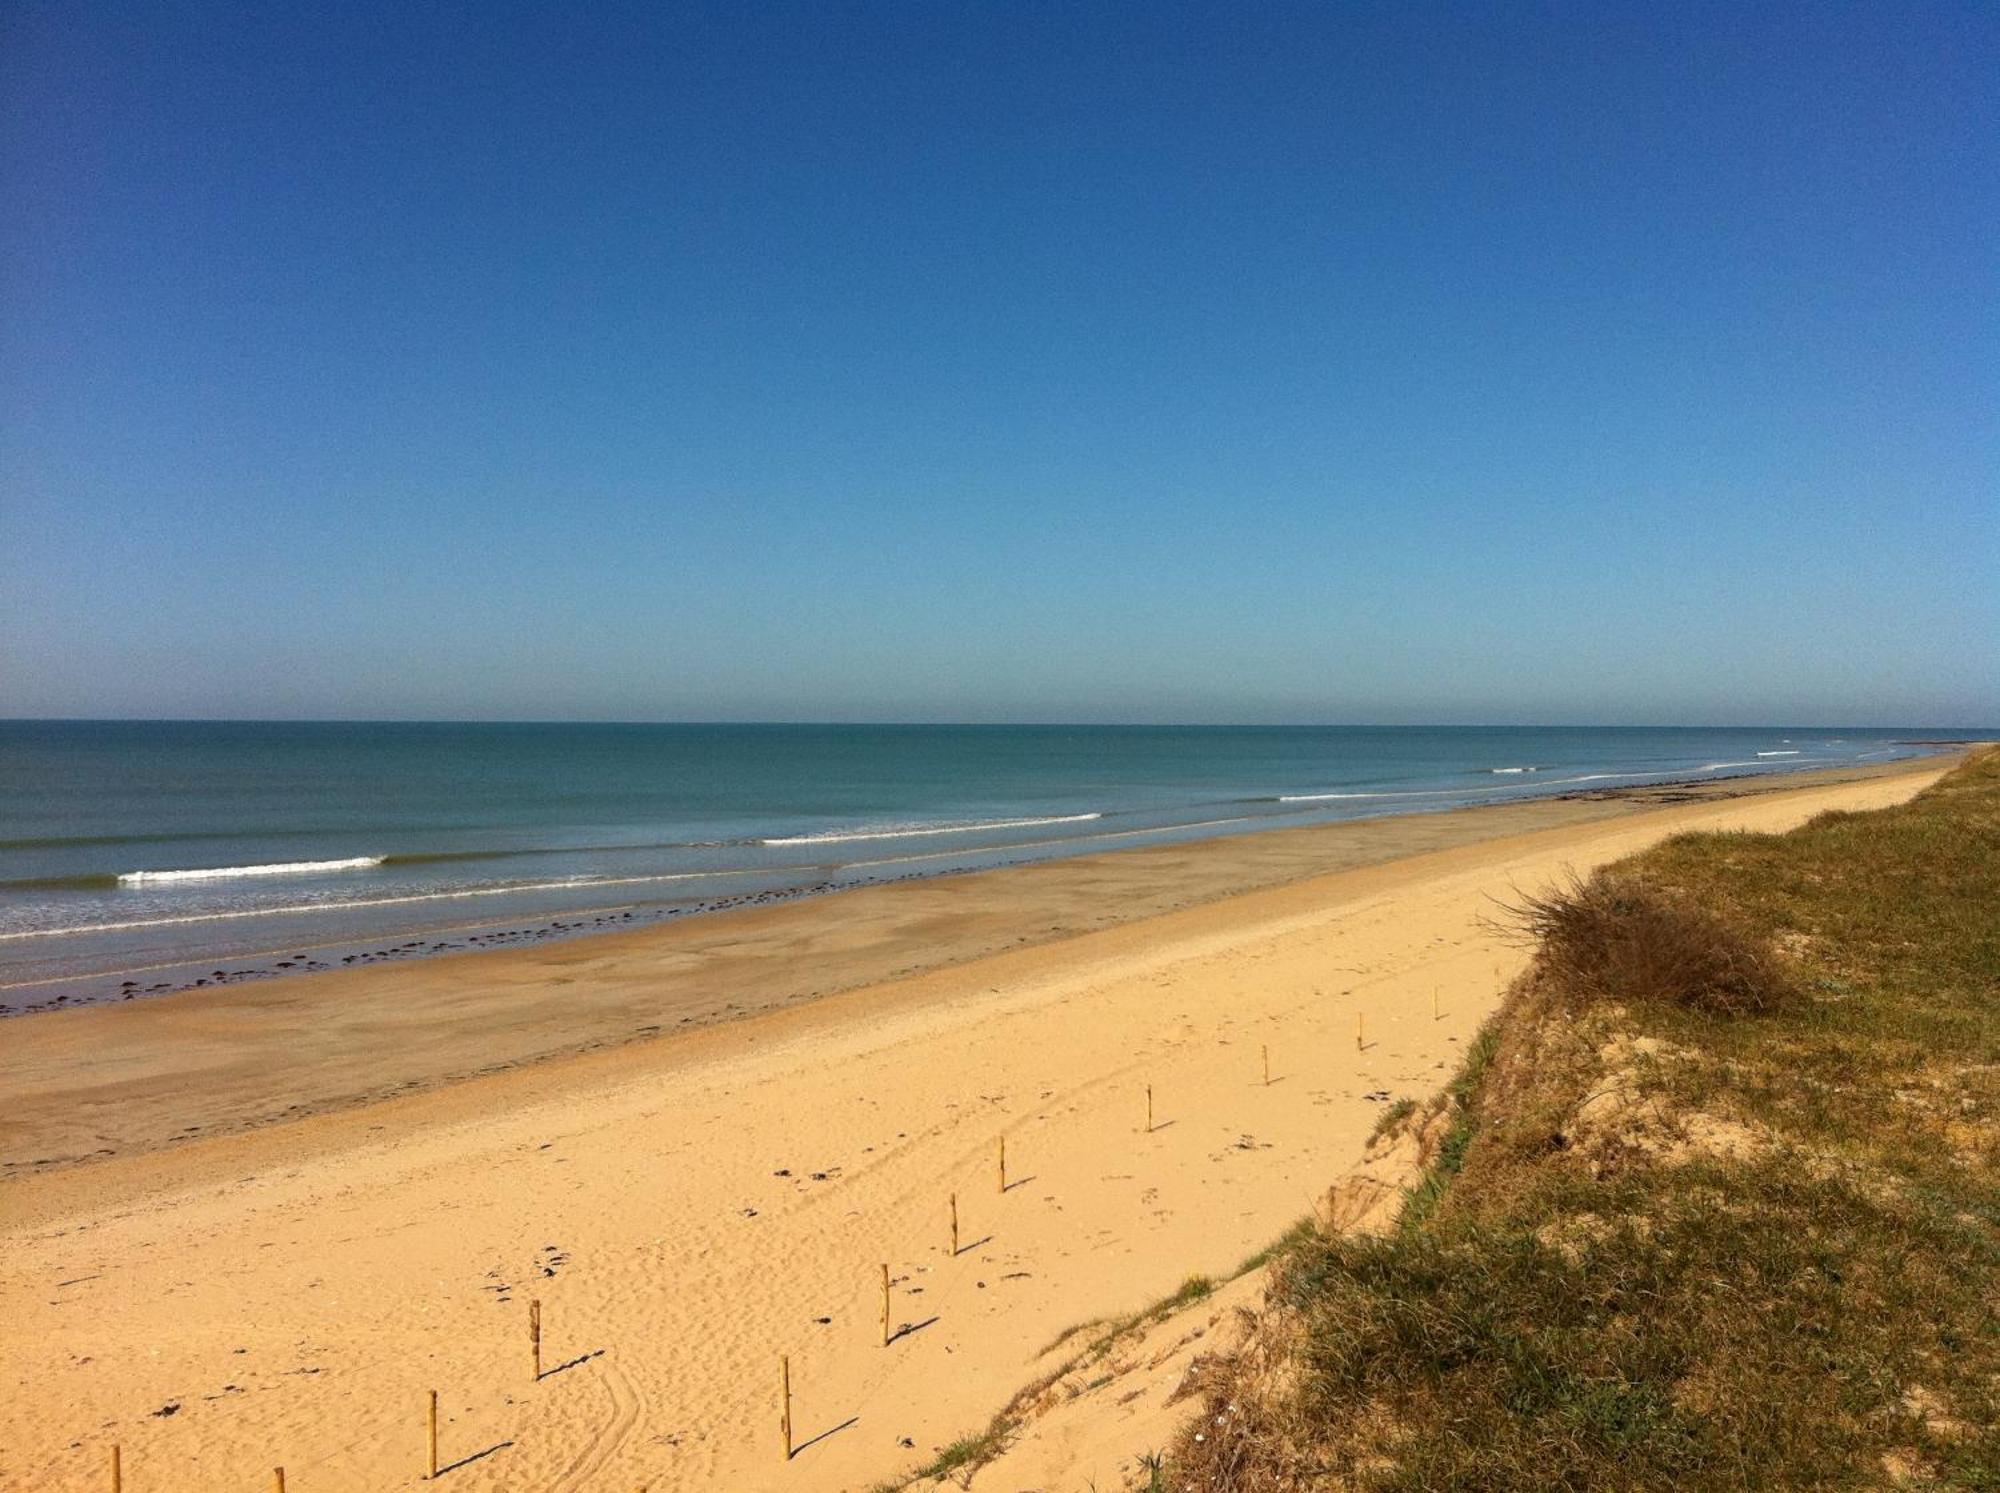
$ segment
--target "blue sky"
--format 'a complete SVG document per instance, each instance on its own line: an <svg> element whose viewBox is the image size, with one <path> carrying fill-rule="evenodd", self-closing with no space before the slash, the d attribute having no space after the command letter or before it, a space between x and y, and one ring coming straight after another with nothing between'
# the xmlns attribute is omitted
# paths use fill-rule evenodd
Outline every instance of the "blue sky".
<svg viewBox="0 0 2000 1493"><path fill-rule="evenodd" d="M1988 5L1186 5L102 6L24 2L0 29L0 715L2000 724L2000 11Z"/></svg>

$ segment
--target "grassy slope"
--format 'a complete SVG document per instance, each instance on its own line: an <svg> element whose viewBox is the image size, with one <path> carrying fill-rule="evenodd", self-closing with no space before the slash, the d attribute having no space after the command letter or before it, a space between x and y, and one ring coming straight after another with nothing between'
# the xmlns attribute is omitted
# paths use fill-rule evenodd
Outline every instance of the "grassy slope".
<svg viewBox="0 0 2000 1493"><path fill-rule="evenodd" d="M1612 880L1653 908L1692 909L1698 928L1733 928L1758 968L1777 979L1771 1011L1712 1014L1614 959L1599 970L1546 949L1490 1030L1483 1068L1465 1085L1442 1172L1410 1201L1398 1232L1382 1240L1311 1239L1285 1259L1250 1348L1213 1372L1204 1413L1181 1441L1166 1486L1211 1492L1300 1488L1475 1489L2000 1488L2000 849L2000 751L1988 751L1906 807L1869 815L1827 814L1788 836L1682 836L1616 869Z"/></svg>

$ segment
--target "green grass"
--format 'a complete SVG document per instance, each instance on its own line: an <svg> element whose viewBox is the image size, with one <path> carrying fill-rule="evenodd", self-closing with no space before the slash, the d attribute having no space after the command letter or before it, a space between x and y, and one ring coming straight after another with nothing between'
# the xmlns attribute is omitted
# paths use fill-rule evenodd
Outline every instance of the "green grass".
<svg viewBox="0 0 2000 1493"><path fill-rule="evenodd" d="M1407 1231L1422 1227L1462 1169L1475 1125L1470 1101L1497 1047L1498 1028L1490 1022L1476 1034L1458 1071L1445 1092L1453 1113L1453 1120L1439 1144L1436 1157L1407 1195L1397 1226Z"/></svg>
<svg viewBox="0 0 2000 1493"><path fill-rule="evenodd" d="M1416 1111L1416 1100L1406 1096L1397 1100L1382 1111L1371 1132L1370 1141L1378 1140L1392 1132Z"/></svg>
<svg viewBox="0 0 2000 1493"><path fill-rule="evenodd" d="M1004 1452L1014 1429L1011 1419L1004 1414L995 1418L985 1430L958 1439L941 1449L931 1461L902 1479L876 1485L870 1493L899 1493L920 1483L941 1483L953 1479L967 1486L977 1470Z"/></svg>
<svg viewBox="0 0 2000 1493"><path fill-rule="evenodd" d="M974 1470L997 1456L1005 1448L1007 1428L997 1423L980 1433L957 1440L945 1447L933 1461L920 1469L916 1475L918 1480L942 1481L958 1473Z"/></svg>
<svg viewBox="0 0 2000 1493"><path fill-rule="evenodd" d="M1527 910L1547 943L1455 1083L1453 1127L1395 1231L1380 1239L1309 1238L1286 1254L1255 1342L1211 1393L1198 1445L1189 1434L1171 1456L1169 1486L1212 1493L1332 1486L1372 1489L2000 1488L2000 824L2000 752L1985 752L1909 805L1879 813L1825 815L1787 836L1685 835Z"/></svg>

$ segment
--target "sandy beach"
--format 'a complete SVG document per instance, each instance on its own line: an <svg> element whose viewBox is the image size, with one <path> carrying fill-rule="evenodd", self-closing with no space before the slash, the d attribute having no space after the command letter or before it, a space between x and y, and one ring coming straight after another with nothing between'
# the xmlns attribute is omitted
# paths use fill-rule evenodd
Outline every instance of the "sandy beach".
<svg viewBox="0 0 2000 1493"><path fill-rule="evenodd" d="M1491 922L1496 900L1690 829L1784 830L1820 812L1899 803L1949 768L1945 757L1839 775L1627 792L1299 829L886 886L632 933L0 1022L0 1309L9 1325L0 1399L0 1489L104 1489L115 1442L128 1489L263 1488L282 1464L290 1492L415 1486L424 1474L426 1393L439 1391L442 1482L467 1489L866 1489L910 1470L1005 1403L1065 1327L1145 1305L1195 1271L1223 1275L1297 1219L1356 1156L1386 1102L1435 1090L1525 957ZM1138 1446L1097 1441L1035 1463L1038 1488L1112 1487ZM780 1441L780 1356L790 1361L795 1457ZM531 1372L528 1303L541 1302L544 1376ZM881 1269L891 1271L893 1344L882 1345Z"/></svg>

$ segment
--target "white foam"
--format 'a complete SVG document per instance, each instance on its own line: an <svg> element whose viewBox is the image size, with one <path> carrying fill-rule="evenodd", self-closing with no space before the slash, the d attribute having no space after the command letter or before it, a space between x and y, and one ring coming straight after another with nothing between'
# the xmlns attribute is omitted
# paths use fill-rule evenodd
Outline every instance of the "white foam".
<svg viewBox="0 0 2000 1493"><path fill-rule="evenodd" d="M784 846L909 838L1092 821L1102 818L1101 812L1090 812L1071 815L1023 818L958 824L917 826L833 831L805 835L763 838L759 843L769 846Z"/></svg>
<svg viewBox="0 0 2000 1493"><path fill-rule="evenodd" d="M1779 750L1759 751L1756 755L1760 758L1785 757L1801 755L1799 749L1792 749L1788 750Z"/></svg>
<svg viewBox="0 0 2000 1493"><path fill-rule="evenodd" d="M49 937L112 932L259 917L333 912L584 887L602 887L769 874L771 869L805 871L814 867L794 867L707 871L610 878L571 877L553 881L468 888L376 898L253 907L60 928L25 930L0 934L0 942Z"/></svg>
<svg viewBox="0 0 2000 1493"><path fill-rule="evenodd" d="M1078 845L1110 840L1176 833L1194 829L1214 827L1240 823L1272 822L1272 815L1242 815L1133 829L1100 832L1083 836L1018 842L990 848L992 852L1010 852L1056 845ZM946 858L966 852L950 850L840 863L838 868L846 870Z"/></svg>
<svg viewBox="0 0 2000 1493"><path fill-rule="evenodd" d="M117 879L121 885L148 885L168 883L321 873L374 868L383 864L383 857L353 857L334 860L261 864L249 866L135 871L120 874Z"/></svg>
<svg viewBox="0 0 2000 1493"><path fill-rule="evenodd" d="M1512 767L1499 767L1488 769L1491 773L1508 775L1530 773L1537 771L1535 766L1514 766Z"/></svg>
<svg viewBox="0 0 2000 1493"><path fill-rule="evenodd" d="M1544 781L1552 786L1573 783L1603 780L1634 782L1644 779L1681 777L1696 769L1682 768L1623 772L1602 772L1585 774Z"/></svg>
<svg viewBox="0 0 2000 1493"><path fill-rule="evenodd" d="M1364 800L1415 797L1461 797L1468 793L1503 791L1499 787L1474 789L1407 790L1387 790L1371 792L1332 792L1309 794L1281 795L1276 800L1282 803L1313 802L1333 800Z"/></svg>

